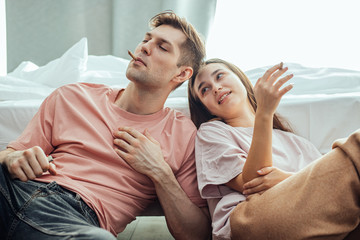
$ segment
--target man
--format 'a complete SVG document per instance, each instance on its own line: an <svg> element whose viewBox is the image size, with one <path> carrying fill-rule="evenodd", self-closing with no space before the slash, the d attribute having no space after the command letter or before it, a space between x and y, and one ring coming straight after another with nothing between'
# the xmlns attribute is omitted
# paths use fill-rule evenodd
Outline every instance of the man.
<svg viewBox="0 0 360 240"><path fill-rule="evenodd" d="M3 166L0 176L0 238L18 239L26 235L28 239L111 239L139 214L157 196L163 208L170 232L177 239L206 239L211 232L208 212L205 201L201 199L197 187L194 157L194 138L197 132L191 121L178 112L162 107L171 91L188 79L197 71L205 53L204 46L197 33L192 26L172 12L164 12L151 19L152 30L145 34L144 40L136 47L134 59L130 61L126 74L130 82L126 89L114 90L102 85L86 84L73 84L62 87L53 92L42 104L39 110L19 138L9 144L7 149L0 153L0 161ZM50 155L55 161L50 163L45 155ZM21 180L10 180L16 178Z"/></svg>

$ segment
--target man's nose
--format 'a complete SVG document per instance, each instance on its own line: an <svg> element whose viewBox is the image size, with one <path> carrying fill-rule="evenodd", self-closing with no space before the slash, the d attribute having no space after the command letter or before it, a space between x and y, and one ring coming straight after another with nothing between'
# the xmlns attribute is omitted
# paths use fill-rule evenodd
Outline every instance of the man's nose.
<svg viewBox="0 0 360 240"><path fill-rule="evenodd" d="M150 48L151 50L150 44L151 43L147 42L143 44L142 44L141 48L141 52L147 54L145 55L149 55L151 52Z"/></svg>

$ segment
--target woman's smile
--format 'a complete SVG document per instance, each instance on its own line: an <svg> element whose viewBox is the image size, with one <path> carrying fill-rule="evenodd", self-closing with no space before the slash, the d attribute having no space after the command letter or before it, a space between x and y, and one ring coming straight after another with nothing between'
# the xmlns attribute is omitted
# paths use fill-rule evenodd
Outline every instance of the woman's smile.
<svg viewBox="0 0 360 240"><path fill-rule="evenodd" d="M217 100L218 104L222 104L232 92L233 91L225 91L220 94L219 95L218 102Z"/></svg>

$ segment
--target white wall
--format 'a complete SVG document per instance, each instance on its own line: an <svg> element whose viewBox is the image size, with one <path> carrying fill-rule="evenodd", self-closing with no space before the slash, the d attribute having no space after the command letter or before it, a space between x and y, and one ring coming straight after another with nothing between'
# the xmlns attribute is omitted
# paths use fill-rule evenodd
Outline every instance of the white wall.
<svg viewBox="0 0 360 240"><path fill-rule="evenodd" d="M5 76L7 72L7 53L6 34L6 21L5 0L0 0L0 76Z"/></svg>
<svg viewBox="0 0 360 240"><path fill-rule="evenodd" d="M217 4L214 25L210 34L207 47L209 57L224 58L234 63L244 70L276 64L281 61L298 63L311 67L335 67L360 70L360 32L359 28L360 18L360 0L254 0L250 1L242 0L220 0Z"/></svg>

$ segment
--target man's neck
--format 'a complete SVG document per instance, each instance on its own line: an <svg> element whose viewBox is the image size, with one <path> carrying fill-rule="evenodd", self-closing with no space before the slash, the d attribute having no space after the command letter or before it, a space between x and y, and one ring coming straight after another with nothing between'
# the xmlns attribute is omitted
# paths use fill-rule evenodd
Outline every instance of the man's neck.
<svg viewBox="0 0 360 240"><path fill-rule="evenodd" d="M148 89L140 89L135 86L134 83L130 83L124 90L120 92L115 100L115 104L124 110L135 114L142 115L148 115L157 112L162 109L166 100L168 96L164 92L164 90L154 89L152 92Z"/></svg>

